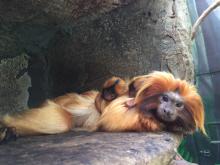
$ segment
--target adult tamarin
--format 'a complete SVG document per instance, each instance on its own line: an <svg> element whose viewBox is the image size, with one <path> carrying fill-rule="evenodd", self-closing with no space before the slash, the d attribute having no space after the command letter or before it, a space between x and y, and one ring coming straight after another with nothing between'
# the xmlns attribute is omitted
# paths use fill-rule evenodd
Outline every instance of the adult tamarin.
<svg viewBox="0 0 220 165"><path fill-rule="evenodd" d="M50 134L55 134L70 131L73 127L78 127L94 131L98 130L107 131L159 131L166 130L176 132L180 132L186 134L194 132L197 127L205 134L204 123L204 110L201 98L194 86L183 80L175 79L172 74L164 72L154 72L148 75L135 77L131 81L127 82L119 78L114 77L106 81L101 92L94 91L90 91L80 94L72 93L61 96L51 100L47 100L41 107L32 109L16 115L6 115L0 118L0 122L7 128L13 128L19 136L27 135ZM2 129L5 135L7 135L7 130L11 129ZM0 138L3 140L5 136L1 135Z"/></svg>
<svg viewBox="0 0 220 165"><path fill-rule="evenodd" d="M99 120L96 128L106 131L155 131L168 130L168 131L184 133L185 134L192 133L198 128L203 132L201 133L206 134L204 126L204 109L203 104L201 98L196 89L195 86L189 83L184 80L176 79L172 74L164 72L154 72L148 75L135 77L131 80L128 86L128 92L122 96L118 97L119 98L113 100L105 107ZM103 96L104 100L106 98Z"/></svg>

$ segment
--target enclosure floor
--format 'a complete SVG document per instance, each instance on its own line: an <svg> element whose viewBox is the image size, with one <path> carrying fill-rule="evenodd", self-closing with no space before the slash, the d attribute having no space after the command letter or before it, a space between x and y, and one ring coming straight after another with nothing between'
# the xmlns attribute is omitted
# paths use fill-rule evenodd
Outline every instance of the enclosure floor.
<svg viewBox="0 0 220 165"><path fill-rule="evenodd" d="M1 145L0 154L0 164L3 165L28 165L32 164L39 165L47 164L51 165L70 164L76 165L87 164L96 165L98 164L103 165L118 164L125 165L136 164L140 165L145 164L167 164L173 157L175 153L175 149L180 141L180 138L172 134L166 133L155 134L149 133L110 133L98 132L94 133L82 132L75 132L74 131L64 134L44 136L26 137L17 139L16 141Z"/></svg>

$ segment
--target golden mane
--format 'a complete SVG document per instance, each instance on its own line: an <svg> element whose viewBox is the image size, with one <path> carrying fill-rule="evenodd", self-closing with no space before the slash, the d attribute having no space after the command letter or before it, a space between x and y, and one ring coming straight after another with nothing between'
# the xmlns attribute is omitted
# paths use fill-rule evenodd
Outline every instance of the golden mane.
<svg viewBox="0 0 220 165"><path fill-rule="evenodd" d="M204 126L204 108L201 97L200 96L195 86L184 80L179 79L175 78L172 74L166 72L162 72L156 71L149 74L146 76L144 76L145 79L143 84L141 88L139 89L135 98L135 101L137 104L143 100L155 95L157 95L166 92L172 91L176 91L182 96L184 100L184 104L187 110L191 113L196 124L196 127L200 129L202 133L206 135L206 132Z"/></svg>

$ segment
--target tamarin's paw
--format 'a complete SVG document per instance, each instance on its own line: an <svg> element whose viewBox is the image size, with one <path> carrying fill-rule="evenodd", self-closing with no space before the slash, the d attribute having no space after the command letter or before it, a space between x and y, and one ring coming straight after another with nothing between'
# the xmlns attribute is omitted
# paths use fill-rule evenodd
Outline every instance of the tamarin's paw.
<svg viewBox="0 0 220 165"><path fill-rule="evenodd" d="M128 87L126 82L122 79L118 77L113 77L109 79L104 83L102 92L102 96L105 100L110 101L124 94L128 91Z"/></svg>
<svg viewBox="0 0 220 165"><path fill-rule="evenodd" d="M4 127L0 128L0 144L7 143L9 141L13 141L17 139L18 135L17 136L15 128L9 127Z"/></svg>

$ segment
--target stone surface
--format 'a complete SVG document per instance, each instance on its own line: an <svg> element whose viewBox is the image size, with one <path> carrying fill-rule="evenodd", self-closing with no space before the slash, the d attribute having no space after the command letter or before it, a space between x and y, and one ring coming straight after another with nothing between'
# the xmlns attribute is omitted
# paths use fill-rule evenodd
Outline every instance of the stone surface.
<svg viewBox="0 0 220 165"><path fill-rule="evenodd" d="M29 106L34 106L38 105L47 98L74 91L78 92L93 88L99 88L105 79L113 75L128 77L140 74L145 74L153 70L167 70L180 77L191 81L194 77L192 59L190 49L191 43L189 34L190 24L186 2L185 0L175 0L171 1L157 0L67 0L55 0L49 1L45 0L29 1L24 0L18 1L1 0L0 5L0 59L10 58L18 56L24 53L30 56L28 67L28 73L31 77L32 85L29 91L30 95L29 102Z"/></svg>
<svg viewBox="0 0 220 165"><path fill-rule="evenodd" d="M0 114L3 114L7 112L21 111L27 108L27 102L29 97L28 90L28 89L31 85L30 78L27 74L28 60L26 55L22 55L14 58L6 59L0 61L0 110Z"/></svg>
<svg viewBox="0 0 220 165"><path fill-rule="evenodd" d="M150 133L107 133L99 132L95 133L81 132L71 132L66 134L21 138L14 142L0 146L1 147L0 154L0 164L15 165L28 165L33 164L38 165L42 165L46 164L51 165L69 164L86 165L127 165L168 165L176 154L176 150L181 138L175 135L167 133L154 134Z"/></svg>
<svg viewBox="0 0 220 165"><path fill-rule="evenodd" d="M188 162L184 160L175 160L171 162L170 165L199 165L197 164Z"/></svg>

